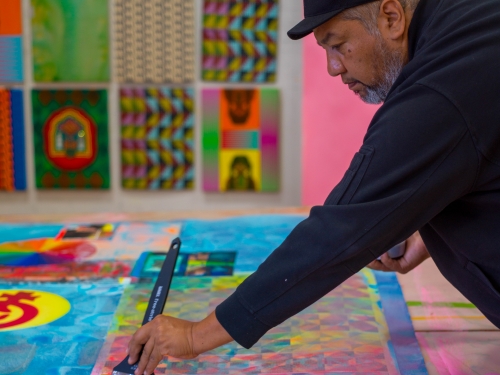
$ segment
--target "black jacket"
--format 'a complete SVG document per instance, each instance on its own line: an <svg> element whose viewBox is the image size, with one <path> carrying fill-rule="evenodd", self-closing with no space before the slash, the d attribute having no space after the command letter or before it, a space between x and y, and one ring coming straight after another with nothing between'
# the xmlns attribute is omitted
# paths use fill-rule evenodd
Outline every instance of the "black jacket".
<svg viewBox="0 0 500 375"><path fill-rule="evenodd" d="M376 114L369 127L360 151L356 153L348 170L322 206L313 208L308 218L297 226L279 248L225 301L216 310L216 315L221 324L238 343L248 348L270 329L313 303L393 246L419 230L435 262L445 277L486 315L496 326L500 327L500 0L422 0L414 14L409 31L409 61L394 85L385 103Z"/></svg>

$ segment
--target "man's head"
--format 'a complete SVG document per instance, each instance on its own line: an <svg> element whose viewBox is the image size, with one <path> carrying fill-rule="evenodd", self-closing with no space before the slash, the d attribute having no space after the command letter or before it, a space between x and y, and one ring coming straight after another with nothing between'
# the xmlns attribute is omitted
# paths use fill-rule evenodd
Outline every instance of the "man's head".
<svg viewBox="0 0 500 375"><path fill-rule="evenodd" d="M363 4L346 9L315 27L313 31L319 45L325 49L327 57L327 67L329 74L335 77L340 75L344 83L364 101L371 104L378 104L383 102L386 98L390 89L408 60L408 30L411 19L419 0L384 0L368 1L351 0ZM292 29L291 37L295 36ZM317 3L320 0L311 0ZM305 0L305 4L310 0Z"/></svg>

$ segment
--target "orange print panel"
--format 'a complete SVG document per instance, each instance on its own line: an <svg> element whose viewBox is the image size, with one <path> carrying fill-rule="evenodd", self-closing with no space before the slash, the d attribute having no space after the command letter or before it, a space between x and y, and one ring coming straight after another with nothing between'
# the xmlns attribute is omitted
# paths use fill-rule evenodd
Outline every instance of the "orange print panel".
<svg viewBox="0 0 500 375"><path fill-rule="evenodd" d="M22 35L21 10L21 0L0 0L0 35Z"/></svg>
<svg viewBox="0 0 500 375"><path fill-rule="evenodd" d="M221 130L244 130L259 129L260 125L260 107L259 109L260 98L259 91L254 89L228 89L226 90L221 90L220 113L220 122Z"/></svg>

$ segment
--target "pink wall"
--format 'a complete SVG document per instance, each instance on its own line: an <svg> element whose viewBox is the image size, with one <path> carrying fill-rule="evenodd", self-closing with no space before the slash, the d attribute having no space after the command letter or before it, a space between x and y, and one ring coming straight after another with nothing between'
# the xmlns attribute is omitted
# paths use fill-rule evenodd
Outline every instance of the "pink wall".
<svg viewBox="0 0 500 375"><path fill-rule="evenodd" d="M327 74L326 55L324 50L318 46L313 35L304 38L304 81L302 135L302 204L307 205L315 205L322 204L331 190L342 178L355 152L359 150L366 130L378 106L364 104L342 81L340 77L333 78Z"/></svg>

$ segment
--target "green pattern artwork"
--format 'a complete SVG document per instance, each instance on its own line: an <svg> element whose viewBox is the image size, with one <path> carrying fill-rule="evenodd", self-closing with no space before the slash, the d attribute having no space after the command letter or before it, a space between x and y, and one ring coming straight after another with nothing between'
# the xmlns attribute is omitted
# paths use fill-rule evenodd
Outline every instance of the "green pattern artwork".
<svg viewBox="0 0 500 375"><path fill-rule="evenodd" d="M35 153L36 181L37 188L48 189L60 188L97 189L108 189L110 185L108 141L107 90L34 90L32 93Z"/></svg>
<svg viewBox="0 0 500 375"><path fill-rule="evenodd" d="M36 82L101 82L109 80L109 44L108 21L108 1L104 0L31 0L33 11L32 25L34 77Z"/></svg>

